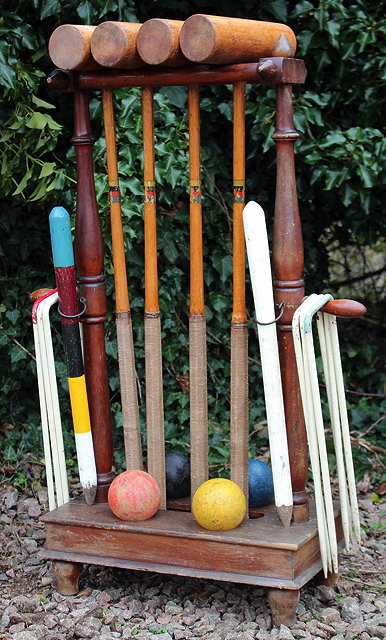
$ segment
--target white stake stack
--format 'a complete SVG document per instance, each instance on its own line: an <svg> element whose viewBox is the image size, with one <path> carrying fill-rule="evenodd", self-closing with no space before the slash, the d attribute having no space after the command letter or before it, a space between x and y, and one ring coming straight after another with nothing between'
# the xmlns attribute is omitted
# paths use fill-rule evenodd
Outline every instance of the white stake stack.
<svg viewBox="0 0 386 640"><path fill-rule="evenodd" d="M321 555L324 574L338 571L338 555L334 513L327 453L312 330L312 318L333 297L329 294L321 295L311 294L296 311L293 318L293 336L310 456L313 479ZM338 473L342 519L346 548L350 541L350 528L354 526L355 535L360 539L359 519L355 488L355 481L352 460L351 449L338 340L336 328L336 318L327 314L318 313L318 329L324 370L325 374L328 400Z"/></svg>
<svg viewBox="0 0 386 640"><path fill-rule="evenodd" d="M69 502L69 496L60 411L53 350L49 315L51 307L58 302L58 294L56 288L48 294L37 299L34 303L32 309L32 319L35 348L37 373L44 451L46 470L49 505L50 510Z"/></svg>
<svg viewBox="0 0 386 640"><path fill-rule="evenodd" d="M243 219L249 267L254 299L256 319L260 323L269 323L264 325L258 324L258 333L261 359L270 448L275 499L278 514L284 526L289 526L291 521L293 509L293 499L288 450L279 358L275 318L275 310L272 287L272 281L268 241L264 212L260 205L252 201L245 206L243 213Z"/></svg>

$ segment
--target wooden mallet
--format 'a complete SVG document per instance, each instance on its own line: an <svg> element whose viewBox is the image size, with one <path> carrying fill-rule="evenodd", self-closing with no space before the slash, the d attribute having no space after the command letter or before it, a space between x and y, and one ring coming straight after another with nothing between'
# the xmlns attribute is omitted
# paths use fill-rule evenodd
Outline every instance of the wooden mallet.
<svg viewBox="0 0 386 640"><path fill-rule="evenodd" d="M122 221L118 169L114 115L113 94L111 89L103 89L102 94L104 124L106 144L107 167L109 190L112 246L114 270L116 320L120 379L121 385L122 416L126 463L126 470L143 469L137 390L133 336L130 305L129 301Z"/></svg>

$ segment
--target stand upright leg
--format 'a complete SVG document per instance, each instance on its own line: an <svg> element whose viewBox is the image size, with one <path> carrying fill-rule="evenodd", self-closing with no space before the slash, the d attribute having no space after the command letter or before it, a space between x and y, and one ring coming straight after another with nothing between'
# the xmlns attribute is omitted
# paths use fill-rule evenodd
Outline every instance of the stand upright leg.
<svg viewBox="0 0 386 640"><path fill-rule="evenodd" d="M304 283L302 276L304 256L301 227L297 199L294 154L294 142L299 137L293 127L292 85L277 85L276 130L272 136L277 146L277 173L273 246L273 268L276 278L274 282L275 300L277 304L284 302L284 314L277 324L281 371L291 471L292 486L294 494L294 506L293 517L295 522L303 522L308 520L309 514L308 502L305 491L308 470L306 436L292 334L292 316L304 296Z"/></svg>
<svg viewBox="0 0 386 640"><path fill-rule="evenodd" d="M74 91L75 126L74 135L72 139L77 155L77 208L75 232L75 258L78 275L79 293L86 301L86 310L81 319L83 324L84 362L98 482L96 502L106 502L108 489L113 478L112 469L113 452L112 429L104 334L104 323L106 319L106 305L105 278L103 272L103 241L95 194L92 152L94 140L91 136L88 101L88 93L81 91Z"/></svg>

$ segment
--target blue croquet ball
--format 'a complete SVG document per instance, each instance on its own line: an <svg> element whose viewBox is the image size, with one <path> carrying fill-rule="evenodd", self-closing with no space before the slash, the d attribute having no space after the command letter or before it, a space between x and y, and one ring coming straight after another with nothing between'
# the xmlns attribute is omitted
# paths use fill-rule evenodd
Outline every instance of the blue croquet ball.
<svg viewBox="0 0 386 640"><path fill-rule="evenodd" d="M188 496L190 493L190 463L188 458L184 454L177 452L170 451L165 454L166 476L166 492L167 498L172 499L180 498Z"/></svg>
<svg viewBox="0 0 386 640"><path fill-rule="evenodd" d="M267 464L257 459L250 459L248 462L248 479L249 501L249 507L254 508L263 506L268 504L272 501L274 494L272 470Z"/></svg>

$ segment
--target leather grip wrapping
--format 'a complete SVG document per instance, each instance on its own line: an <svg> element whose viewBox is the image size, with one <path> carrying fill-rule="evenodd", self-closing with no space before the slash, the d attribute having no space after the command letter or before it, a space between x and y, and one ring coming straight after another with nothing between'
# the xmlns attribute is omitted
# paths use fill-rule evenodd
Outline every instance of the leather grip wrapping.
<svg viewBox="0 0 386 640"><path fill-rule="evenodd" d="M206 346L206 321L204 316L190 316L189 321L189 345L190 399L190 433L191 455L191 490L192 496L198 487L208 479L208 417L207 394L207 369Z"/></svg>
<svg viewBox="0 0 386 640"><path fill-rule="evenodd" d="M161 332L160 313L145 313L144 327L145 335L145 352L146 394L146 410L147 444L148 472L159 484L161 495L161 510L166 508L165 454L164 449L164 417L162 375Z"/></svg>

